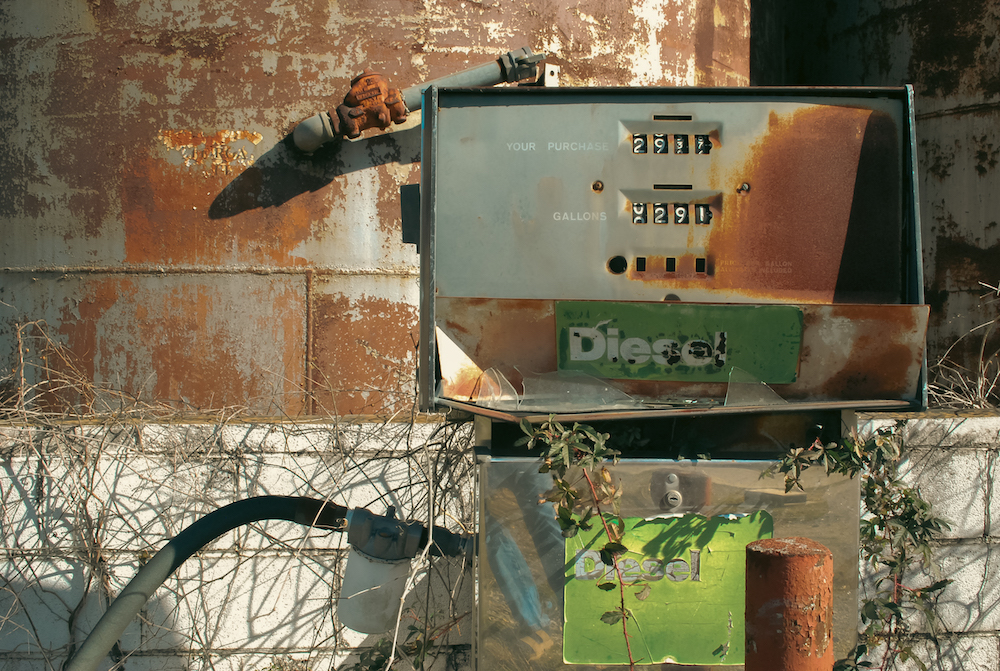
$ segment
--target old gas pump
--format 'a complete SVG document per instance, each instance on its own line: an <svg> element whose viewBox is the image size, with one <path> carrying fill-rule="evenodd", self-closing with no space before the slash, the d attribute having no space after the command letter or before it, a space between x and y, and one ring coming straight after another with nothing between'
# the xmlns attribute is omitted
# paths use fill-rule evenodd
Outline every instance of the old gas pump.
<svg viewBox="0 0 1000 671"><path fill-rule="evenodd" d="M853 411L923 407L924 343L929 309L923 304L910 89L429 89L424 93L420 236L422 302L419 389L423 409L448 408L474 414L480 446L477 659L479 669L531 669L628 664L622 631L601 619L620 599L618 591L595 588L613 570L620 571L634 622L629 641L637 664L742 665L745 544L761 538L804 536L834 551L834 643L839 657L852 646L857 631L858 484L847 479L814 475L803 492L785 493L780 482L759 476L789 446L836 440L853 424ZM535 455L518 446L523 419L535 425L554 417L558 421L588 423L611 435L623 458L610 472L621 487L627 553L611 559L598 551L598 530L564 538L549 506L537 501L552 484Z"/></svg>

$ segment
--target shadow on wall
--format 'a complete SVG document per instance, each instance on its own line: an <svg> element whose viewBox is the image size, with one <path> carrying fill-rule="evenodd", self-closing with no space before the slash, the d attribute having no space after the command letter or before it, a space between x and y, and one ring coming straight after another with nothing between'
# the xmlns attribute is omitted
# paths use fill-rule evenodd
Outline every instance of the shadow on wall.
<svg viewBox="0 0 1000 671"><path fill-rule="evenodd" d="M326 660L332 668L371 649L385 646L394 633L364 634L344 628L331 610L337 592L327 589L335 573L318 558L258 556L239 560L232 557L200 556L179 571L188 574L183 582L171 577L145 605L104 659L129 666L129 657L152 659L167 669L188 669L193 658L232 659L237 662L220 668L265 668L269 658L280 658L307 649L315 669ZM58 669L83 644L107 607L105 595L98 593L92 568L83 560L21 557L7 569L20 577L5 576L0 591L0 610L3 614L0 638L0 655L4 667ZM428 577L418 578L407 597L400 628L405 633L426 613L420 601L428 592ZM441 656L461 662L470 646L434 640L428 657ZM109 565L110 577L129 577L136 566ZM405 645L398 654L406 656L411 650ZM434 585L441 598L442 586Z"/></svg>
<svg viewBox="0 0 1000 671"><path fill-rule="evenodd" d="M352 140L341 139L322 146L311 155L304 154L294 146L291 133L287 135L224 188L214 200L209 209L209 217L216 220L228 218L253 209L279 206L304 193L317 191L342 175L372 167L392 163L407 164L420 161L420 125L409 128Z"/></svg>
<svg viewBox="0 0 1000 671"><path fill-rule="evenodd" d="M427 509L427 484L412 479L426 441L440 438L435 425L401 423L304 426L231 422L215 424L152 424L132 415L128 427L114 420L88 426L67 424L48 428L0 427L0 539L7 551L0 565L0 668L58 671L72 645L79 648L107 606L106 594L117 594L145 562L181 530L231 501L257 495L298 495L327 498L381 512L390 505L418 516ZM218 670L281 668L270 663L276 659L309 656L311 668L336 668L392 635L354 634L337 621L335 599L340 592L346 534L270 519L224 533L184 563L160 586L118 642L127 667L183 669L210 665ZM429 614L448 613L435 619L434 651L460 661L469 649L468 627L449 638L447 624L470 620L472 582L462 561L437 558L429 569L422 562L412 565L414 582L400 628L402 639ZM451 510L450 519L469 521L467 434L463 430L453 451L431 464L431 481L440 488L439 510ZM350 462L338 461L342 449Z"/></svg>
<svg viewBox="0 0 1000 671"><path fill-rule="evenodd" d="M59 669L69 654L77 651L106 608L105 597L94 584L103 578L93 576L93 570L86 561L64 558L58 560L24 556L9 562L0 591L0 612L4 613L0 649L6 665L20 663L35 668ZM116 663L122 661L141 646L146 650L157 650L163 658L188 658L191 640L177 631L177 600L165 594L153 596L136 619L128 626L107 657Z"/></svg>

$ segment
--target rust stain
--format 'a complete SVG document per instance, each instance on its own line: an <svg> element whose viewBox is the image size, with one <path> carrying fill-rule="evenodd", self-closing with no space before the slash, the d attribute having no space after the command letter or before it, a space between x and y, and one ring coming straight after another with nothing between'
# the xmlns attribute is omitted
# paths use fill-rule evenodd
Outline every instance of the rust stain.
<svg viewBox="0 0 1000 671"><path fill-rule="evenodd" d="M711 179L721 195L695 202L711 205L712 224L704 228L691 223L689 244L696 232L703 236L704 253L691 252L672 257L654 255L646 257L646 270L639 273L631 263L626 274L631 279L664 289L664 295L692 289L746 297L764 302L823 303L900 303L901 281L901 198L897 127L888 115L858 108L815 105L782 115L772 110L767 131L746 154L751 158L742 164L724 166Z"/></svg>
<svg viewBox="0 0 1000 671"><path fill-rule="evenodd" d="M851 366L842 370L832 377L824 386L824 393L831 397L850 399L879 398L892 398L900 395L900 374L919 366L919 361L915 359L913 349L905 344L881 343L874 335L859 339L853 344L850 356Z"/></svg>
<svg viewBox="0 0 1000 671"><path fill-rule="evenodd" d="M751 296L768 296L789 301L828 303L833 302L847 230L860 153L870 110L816 105L786 116L772 112L767 134L748 152L749 162L733 171L727 181L734 186L724 195L723 216L707 245L715 258L715 288L722 290L739 290ZM735 193L735 186L747 182L752 190L742 195Z"/></svg>
<svg viewBox="0 0 1000 671"><path fill-rule="evenodd" d="M749 5L741 0L696 0L694 34L694 61L698 86L746 86L749 82L750 59L749 38Z"/></svg>
<svg viewBox="0 0 1000 671"><path fill-rule="evenodd" d="M954 0L950 2L915 2L911 14L910 36L913 42L909 67L911 81L919 82L922 94L932 97L938 96L945 97L964 91L981 100L1000 93L1000 73L996 67L995 30L987 27L988 16L995 15L995 3L991 0Z"/></svg>
<svg viewBox="0 0 1000 671"><path fill-rule="evenodd" d="M914 388L923 360L928 311L927 306L833 305L805 313L803 343L808 342L821 359L826 359L820 390L824 397L849 399L884 398L899 398ZM849 335L829 329L822 339L808 337L810 333L821 333L835 321L849 323ZM848 346L846 355L830 356L830 344L839 340L841 345ZM801 377L813 377L808 370Z"/></svg>
<svg viewBox="0 0 1000 671"><path fill-rule="evenodd" d="M931 322L935 335L928 344L928 360L935 363L946 354L948 362L971 371L979 370L984 361L989 361L1000 348L1000 336L995 329L983 329L970 333L967 329L995 320L1000 312L1000 303L983 297L989 291L979 282L995 283L996 268L1000 267L1000 242L985 248L957 237L956 233L949 232L936 237L933 276L929 280L925 295L932 307ZM962 294L971 296L963 308ZM955 325L968 325L957 333ZM977 306L970 315L969 304Z"/></svg>
<svg viewBox="0 0 1000 671"><path fill-rule="evenodd" d="M240 37L242 33L232 30L220 30L212 28L198 28L182 31L166 31L157 34L151 44L165 56L177 54L189 59L201 59L210 63L223 58L231 41Z"/></svg>
<svg viewBox="0 0 1000 671"><path fill-rule="evenodd" d="M94 399L95 364L99 348L104 346L97 334L97 322L119 299L135 301L135 288L130 282L112 279L90 283L85 294L80 297L73 310L67 305L63 309L55 331L67 345L59 356L46 356L46 365L52 370L48 375L71 382L44 395L40 402L50 409L70 409L82 407L88 411Z"/></svg>
<svg viewBox="0 0 1000 671"><path fill-rule="evenodd" d="M338 292L318 295L314 300L314 359L311 369L317 414L391 414L412 408L415 391L415 352L418 328L418 314L414 305L382 298L366 296L354 297Z"/></svg>
<svg viewBox="0 0 1000 671"><path fill-rule="evenodd" d="M926 306L886 305L803 305L804 327L798 380L791 384L773 386L774 391L787 400L849 400L913 398L922 362L928 310ZM504 374L520 394L523 372L544 373L557 370L554 301L538 300L438 298L437 303L438 326L467 353L476 366L459 385L444 385L444 397L468 398L480 372L494 367ZM650 399L723 398L728 385L644 380L615 380L615 384L630 395Z"/></svg>
<svg viewBox="0 0 1000 671"><path fill-rule="evenodd" d="M554 302L545 300L511 299L479 299L439 298L436 302L438 324L469 356L483 370L496 367L520 392L522 384L522 373L544 373L556 370ZM460 324L462 328L452 329L450 324Z"/></svg>
<svg viewBox="0 0 1000 671"><path fill-rule="evenodd" d="M716 85L714 74L714 57L716 32L714 22L714 12L717 0L696 0L695 11L694 46L694 57L696 72L696 86L711 86Z"/></svg>
<svg viewBox="0 0 1000 671"><path fill-rule="evenodd" d="M747 86L750 82L750 4L742 0L717 0L713 9L714 27L713 72L712 77L715 86Z"/></svg>
<svg viewBox="0 0 1000 671"><path fill-rule="evenodd" d="M263 140L263 136L258 132L242 130L238 131L222 130L212 134L208 134L185 130L160 129L158 138L167 148L178 152L181 156L185 167L200 167L208 173L230 175L234 170L234 165L238 168L246 168L254 162L254 155L248 152L244 146L234 151L230 145L239 140L245 140L256 146Z"/></svg>
<svg viewBox="0 0 1000 671"><path fill-rule="evenodd" d="M4 44L13 65L4 71L20 117L34 120L0 162L15 177L0 189L0 209L9 219L15 259L23 252L30 262L107 265L120 279L72 278L87 285L79 304L50 319L88 376L106 381L117 375L132 389L189 400L200 407L271 393L262 386L267 371L232 372L247 363L229 339L264 331L277 341L302 343L300 299L296 292L234 296L171 280L156 290L148 275L128 276L134 266L161 266L169 277L178 265L234 270L219 283L254 279L238 273L243 265L370 267L413 265L398 244L398 184L417 180L417 170L403 166L417 151L419 137L376 139L355 150L370 157L339 164L336 155L300 163L287 156L281 143L266 148L263 138L282 137L307 112L326 109L368 63L403 87L479 64L523 43L549 51L569 82L597 85L694 83L686 69L693 50L687 1L659 22L636 19L635 2L587 2L576 6L445 2L432 8L409 2L284 3L246 6L234 15L230 6L200 4L192 11L177 7L99 0L85 0L85 24L70 26L36 11L32 19L47 38L12 36ZM348 371L335 384L341 395L345 408L391 407L399 393L378 401L379 389L411 384L360 362L394 360L412 350L415 313L410 305L389 300L374 317L371 338L359 324L318 314L318 326L349 334L350 347L325 342L316 363L345 360ZM294 380L304 355L298 345L273 354ZM274 310L273 323L243 314L248 303ZM330 252L354 246L370 258L330 257ZM282 413L301 407L297 389L285 387L289 400ZM385 161L370 180L360 172ZM328 376L341 375L332 364L321 370ZM43 278L37 295L51 291ZM340 303L319 299L320 309ZM722 39L715 35L716 52L722 53ZM359 235L357 221L369 227Z"/></svg>
<svg viewBox="0 0 1000 671"><path fill-rule="evenodd" d="M157 403L178 409L204 411L227 407L242 407L254 412L269 412L277 404L291 415L302 411L301 381L304 377L304 313L301 296L294 286L257 282L255 287L203 284L176 278L111 277L90 279L84 283L82 295L61 307L57 334L66 342L80 372L93 383L91 399L101 388L123 393L123 399ZM226 318L237 294L250 299L237 320Z"/></svg>
<svg viewBox="0 0 1000 671"><path fill-rule="evenodd" d="M780 538L755 541L747 546L747 566L746 631L748 643L746 654L746 669L795 669L799 671L820 671L832 668L834 659L832 642L833 616L833 583L834 575L832 554L825 546L806 538Z"/></svg>
<svg viewBox="0 0 1000 671"><path fill-rule="evenodd" d="M270 208L248 215L216 219L209 217L214 198L225 183L225 177L200 170L192 171L181 165L172 165L148 156L136 155L127 164L122 182L121 202L125 231L125 262L130 263L165 264L262 264L292 266L302 266L307 262L295 253L296 247L313 234L313 224L324 216L323 195L307 193L279 208Z"/></svg>
<svg viewBox="0 0 1000 671"><path fill-rule="evenodd" d="M987 281L995 281L997 270L1000 266L1000 242L985 248L958 238L939 234L936 239L936 251L934 261L934 275L929 287L929 293L941 292L977 290L982 289L980 282Z"/></svg>
<svg viewBox="0 0 1000 671"><path fill-rule="evenodd" d="M942 182L951 175L951 171L956 161L956 152L954 148L944 149L938 140L923 139L918 143L923 154L920 163L923 170Z"/></svg>

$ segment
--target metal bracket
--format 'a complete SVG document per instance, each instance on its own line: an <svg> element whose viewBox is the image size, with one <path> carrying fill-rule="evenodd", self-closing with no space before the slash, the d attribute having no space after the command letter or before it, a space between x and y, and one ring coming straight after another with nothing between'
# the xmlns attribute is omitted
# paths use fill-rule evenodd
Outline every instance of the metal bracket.
<svg viewBox="0 0 1000 671"><path fill-rule="evenodd" d="M513 83L524 79L537 77L537 64L545 58L544 54L534 54L528 46L508 52L498 59L502 70L503 81Z"/></svg>

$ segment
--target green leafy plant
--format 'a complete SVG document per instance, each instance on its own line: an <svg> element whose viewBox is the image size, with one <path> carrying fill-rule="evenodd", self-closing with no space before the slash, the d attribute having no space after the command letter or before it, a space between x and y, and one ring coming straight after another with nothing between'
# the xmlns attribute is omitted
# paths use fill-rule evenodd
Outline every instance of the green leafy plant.
<svg viewBox="0 0 1000 671"><path fill-rule="evenodd" d="M628 550L621 542L625 531L625 522L620 513L621 483L615 483L605 464L616 463L620 452L608 446L609 434L599 432L589 425L574 423L570 428L558 422L551 416L536 427L522 419L521 429L526 435L517 442L530 450L539 445L543 446L543 462L539 472L551 474L554 486L542 500L555 504L556 518L565 537L573 537L581 530L587 531L593 528L592 520L597 519L603 528L607 541L600 550L601 559L607 565L616 567L617 582L606 581L598 583L597 588L606 591L618 589L620 597L619 608L603 613L600 620L611 626L621 623L631 669L635 665L627 625L634 616L625 604L625 585L617 559Z"/></svg>
<svg viewBox="0 0 1000 671"><path fill-rule="evenodd" d="M921 566L931 566L931 543L949 524L933 515L930 504L922 498L917 488L909 486L899 478L898 467L904 453L903 430L906 422L898 422L864 438L854 432L839 443L822 444L818 441L805 448L793 447L780 462L765 471L764 475L784 474L785 491L802 488L801 475L808 468L822 467L827 474L842 474L853 478L860 474L865 510L861 523L861 554L877 575L874 597L863 601L860 614L864 627L859 643L846 658L836 661L835 671L876 668L884 671L890 668L895 660L912 662L925 669L925 665L913 653L909 615L920 614L935 641L937 629L936 604L941 592L951 580L936 580L915 586L906 581ZM882 655L878 661L867 660L880 646Z"/></svg>

